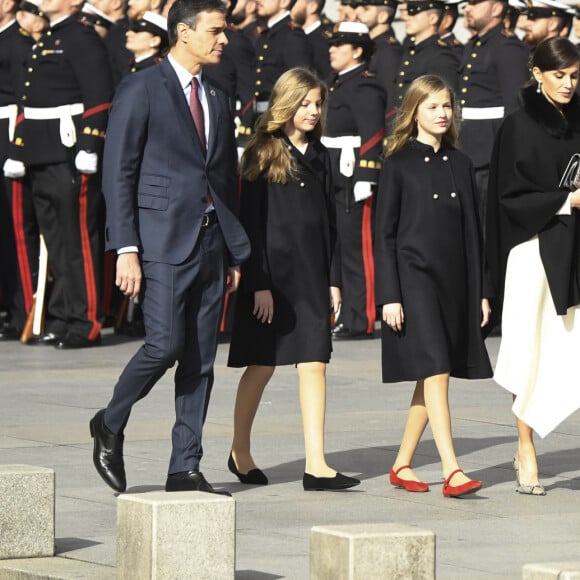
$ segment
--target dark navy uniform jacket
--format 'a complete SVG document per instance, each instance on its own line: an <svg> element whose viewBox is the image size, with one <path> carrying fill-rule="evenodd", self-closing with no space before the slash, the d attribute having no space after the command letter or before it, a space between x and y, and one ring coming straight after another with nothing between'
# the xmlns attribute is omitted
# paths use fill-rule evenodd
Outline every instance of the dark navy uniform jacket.
<svg viewBox="0 0 580 580"><path fill-rule="evenodd" d="M453 50L449 47L435 34L416 45L411 38L407 38L404 42L400 68L397 77L395 91L394 106L398 108L402 101L408 87L416 78L426 74L438 75L447 81L455 91L457 87L457 73L459 62Z"/></svg>
<svg viewBox="0 0 580 580"><path fill-rule="evenodd" d="M33 47L25 64L24 83L19 89L19 102L24 111L24 118L19 117L14 142L21 154L17 156L26 166L71 161L71 148L62 143L59 118L39 120L26 117L26 108L53 108L74 104L83 104L83 113L72 115L76 130L76 143L73 151L84 150L98 153L102 151L112 92L112 82L108 56L103 42L92 27L78 22L77 15L73 14L49 28Z"/></svg>

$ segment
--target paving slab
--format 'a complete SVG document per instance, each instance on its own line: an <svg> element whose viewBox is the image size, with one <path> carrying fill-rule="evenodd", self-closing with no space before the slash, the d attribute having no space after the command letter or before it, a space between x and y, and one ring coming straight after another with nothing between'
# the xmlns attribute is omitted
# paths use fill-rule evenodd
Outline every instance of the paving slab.
<svg viewBox="0 0 580 580"><path fill-rule="evenodd" d="M440 462L430 431L426 431L413 465L432 489L428 494L411 494L389 486L387 475L399 445L413 384L383 385L380 381L380 340L337 342L328 369L327 448L329 463L344 473L362 478L361 486L342 493L303 492L301 484L304 456L296 370L292 367L279 368L267 388L257 416L252 447L256 461L271 480L267 487L242 486L227 470L226 463L231 444L233 403L241 370L226 368L227 342L218 346L215 384L205 430L203 472L211 483L230 491L236 501L236 580L307 580L309 569L309 539L312 526L369 523L397 523L432 530L437 536L436 571L438 580L454 580L470 578L521 579L523 566L528 563L580 561L580 413L575 413L547 437L536 441L542 480L549 494L542 498L517 495L511 462L516 446L516 432L511 411L511 396L492 381L452 381L450 395L456 449L465 472L485 482L481 492L463 499L443 498ZM113 573L116 563L116 494L102 482L92 467L92 445L87 422L110 397L115 380L140 344L105 331L102 347L77 351L58 351L50 347L32 347L10 342L0 343L0 463L25 464L54 469L56 476L56 553L59 558L100 566ZM125 453L129 493L163 490L170 451L170 433L173 417L173 370L166 374L145 399L136 404L126 432ZM487 340L492 362L497 357L498 337Z"/></svg>

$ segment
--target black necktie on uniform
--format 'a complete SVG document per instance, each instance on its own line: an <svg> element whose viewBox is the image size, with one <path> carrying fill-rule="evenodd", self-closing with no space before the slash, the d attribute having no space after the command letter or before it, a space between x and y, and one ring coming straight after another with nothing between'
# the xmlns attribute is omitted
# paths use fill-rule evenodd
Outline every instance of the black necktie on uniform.
<svg viewBox="0 0 580 580"><path fill-rule="evenodd" d="M201 144L204 156L206 153L206 144L205 133L204 116L198 92L199 88L199 83L197 77L193 77L191 81L191 89L189 105Z"/></svg>

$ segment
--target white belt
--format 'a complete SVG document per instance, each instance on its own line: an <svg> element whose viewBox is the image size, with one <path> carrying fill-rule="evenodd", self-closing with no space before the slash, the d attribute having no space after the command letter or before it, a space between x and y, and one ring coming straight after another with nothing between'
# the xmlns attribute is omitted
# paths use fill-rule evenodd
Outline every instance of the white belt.
<svg viewBox="0 0 580 580"><path fill-rule="evenodd" d="M254 109L256 113L264 113L268 108L268 101L256 101L254 105Z"/></svg>
<svg viewBox="0 0 580 580"><path fill-rule="evenodd" d="M463 107L461 112L463 119L470 120L481 120L502 119L505 114L505 109L502 105L498 107Z"/></svg>
<svg viewBox="0 0 580 580"><path fill-rule="evenodd" d="M323 136L321 139L322 144L326 147L332 149L341 149L340 159L339 163L340 173L346 177L350 177L354 174L355 158L355 149L361 147L361 140L360 136L349 136L331 137Z"/></svg>
<svg viewBox="0 0 580 580"><path fill-rule="evenodd" d="M8 119L9 123L8 130L9 140L13 142L15 131L16 121L18 113L18 104L13 104L0 107L0 119Z"/></svg>
<svg viewBox="0 0 580 580"><path fill-rule="evenodd" d="M84 113L84 107L82 103L73 103L75 104L65 105L54 107L24 107L24 118L34 120L43 120L60 119L60 135L62 144L66 147L73 147L76 142L76 130L72 117Z"/></svg>

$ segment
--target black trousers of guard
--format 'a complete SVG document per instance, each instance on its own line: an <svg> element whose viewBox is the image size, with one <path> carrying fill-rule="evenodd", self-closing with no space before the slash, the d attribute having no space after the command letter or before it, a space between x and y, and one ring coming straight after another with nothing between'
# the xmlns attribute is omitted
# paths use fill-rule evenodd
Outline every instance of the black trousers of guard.
<svg viewBox="0 0 580 580"><path fill-rule="evenodd" d="M376 317L376 310L374 286L373 223L374 196L360 202L355 202L352 198L347 201L344 190L336 191L336 213L337 231L340 243L340 253L339 257L342 285L342 303L339 318L337 322L341 323L352 332L373 334Z"/></svg>
<svg viewBox="0 0 580 580"><path fill-rule="evenodd" d="M48 252L49 269L54 281L47 307L45 331L51 331L64 337L67 332L92 340L98 336L101 326L100 262L103 252L99 225L102 201L99 175L80 174L71 162L31 166L27 168L33 202L40 231L44 236Z"/></svg>

